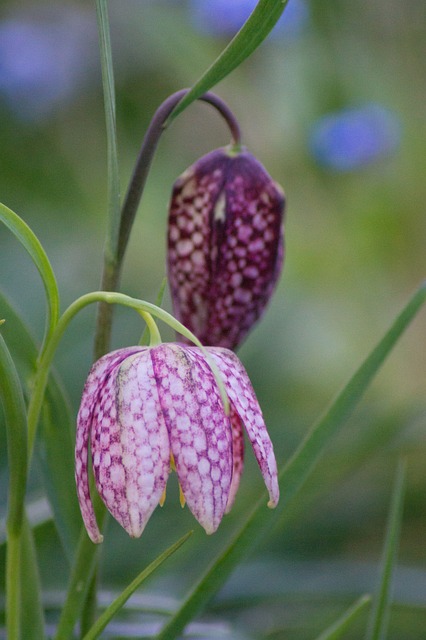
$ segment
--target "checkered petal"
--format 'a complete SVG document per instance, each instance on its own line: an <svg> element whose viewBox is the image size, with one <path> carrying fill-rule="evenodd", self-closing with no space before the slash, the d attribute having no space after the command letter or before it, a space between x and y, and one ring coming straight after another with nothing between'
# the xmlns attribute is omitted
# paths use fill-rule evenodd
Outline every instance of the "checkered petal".
<svg viewBox="0 0 426 640"><path fill-rule="evenodd" d="M78 497L83 520L90 537L94 543L101 542L103 538L97 525L89 490L88 467L88 446L94 411L97 403L100 392L116 366L129 355L135 352L136 347L122 349L109 353L96 362L92 368L85 384L77 420L77 425L75 455L75 473Z"/></svg>
<svg viewBox="0 0 426 640"><path fill-rule="evenodd" d="M140 536L150 516L157 505L166 486L170 465L170 450L169 439L159 401L151 359L151 350L145 347L124 360L113 372L101 391L94 412L91 437L92 460L97 489L107 507L113 516L132 537Z"/></svg>
<svg viewBox="0 0 426 640"><path fill-rule="evenodd" d="M215 379L203 354L199 351L173 344L164 344L152 350L153 365L158 391L159 399L170 438L170 443L180 484L189 508L195 517L208 533L213 533L218 527L226 508L231 485L233 461L232 456L232 431L229 417L225 415L221 398Z"/></svg>
<svg viewBox="0 0 426 640"><path fill-rule="evenodd" d="M234 353L226 349L218 348L208 348L209 353L215 361L223 378L229 399L245 428L269 493L270 499L267 505L272 508L277 505L279 498L279 491L276 462L272 444L265 425L261 409L246 371L240 361Z"/></svg>
<svg viewBox="0 0 426 640"><path fill-rule="evenodd" d="M282 268L284 252L283 230L284 194L259 162L245 150L236 153L226 149L218 149L200 159L178 179L174 186L170 203L168 231L168 272L175 315L184 325L194 332L203 344L234 349L241 343L253 325L262 314L271 296Z"/></svg>

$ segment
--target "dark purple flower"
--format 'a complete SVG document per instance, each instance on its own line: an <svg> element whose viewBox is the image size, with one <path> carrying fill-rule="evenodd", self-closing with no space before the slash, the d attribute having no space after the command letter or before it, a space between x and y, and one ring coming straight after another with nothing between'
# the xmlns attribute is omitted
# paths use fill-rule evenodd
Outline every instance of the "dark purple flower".
<svg viewBox="0 0 426 640"><path fill-rule="evenodd" d="M265 309L279 276L283 261L283 229L284 195L282 189L274 182L261 164L245 150L236 153L229 149L218 149L201 158L178 179L174 186L170 204L168 234L168 272L175 316L205 344L233 349L238 346Z"/></svg>
<svg viewBox="0 0 426 640"><path fill-rule="evenodd" d="M176 470L183 497L192 513L209 534L216 530L223 516L231 507L238 487L243 465L243 425L248 435L270 496L269 507L275 507L279 498L276 463L271 442L267 432L259 405L245 369L233 352L220 348L207 349L221 374L230 403L230 414L226 415L216 379L201 349L175 344L162 344L155 347L128 347L109 353L94 364L87 379L78 416L76 444L76 482L82 516L91 541L102 542L90 497L88 475L89 440L96 487L103 501L113 516L133 538L140 536L152 512L163 497L171 466Z"/></svg>

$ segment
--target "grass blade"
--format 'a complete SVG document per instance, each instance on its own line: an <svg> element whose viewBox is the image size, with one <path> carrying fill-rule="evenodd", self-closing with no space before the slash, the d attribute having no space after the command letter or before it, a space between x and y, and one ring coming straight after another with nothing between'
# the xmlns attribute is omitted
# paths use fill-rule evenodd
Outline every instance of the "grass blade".
<svg viewBox="0 0 426 640"><path fill-rule="evenodd" d="M266 514L264 507L266 501L263 496L254 507L245 523L228 546L210 567L194 588L182 605L158 635L156 640L172 640L180 635L187 624L196 616L223 585L240 560L260 537L269 531L273 523L298 492L314 468L319 458L347 418L354 409L380 367L404 331L426 300L426 283L424 283L397 317L391 327L355 373L322 418L309 432L290 460L280 471L280 484L283 489L283 495L277 508L272 513Z"/></svg>
<svg viewBox="0 0 426 640"><path fill-rule="evenodd" d="M403 507L405 480L405 461L400 461L397 470L391 504L388 519L381 566L381 577L378 592L375 598L371 615L370 622L367 634L367 640L384 640L386 636L390 613L391 599L391 591L393 571L396 563L399 540L403 511Z"/></svg>
<svg viewBox="0 0 426 640"><path fill-rule="evenodd" d="M47 256L43 248L38 239L30 228L19 216L0 202L0 219L9 229L29 254L39 272L42 279L46 295L48 312L46 319L46 324L44 340L44 345L52 333L59 316L59 294L54 273Z"/></svg>
<svg viewBox="0 0 426 640"><path fill-rule="evenodd" d="M6 427L9 471L8 510L6 527L7 531L6 564L6 627L10 640L17 640L21 637L27 637L28 625L37 631L37 638L44 639L44 624L41 603L35 594L28 598L29 585L33 588L38 586L38 573L31 533L24 512L24 505L27 475L27 423L24 396L16 368L2 335L0 333L0 399L3 406Z"/></svg>
<svg viewBox="0 0 426 640"><path fill-rule="evenodd" d="M116 129L116 115L115 90L108 13L107 0L96 0L96 8L98 28L104 102L107 138L108 187L108 201L109 227L107 236L106 251L111 259L115 258L115 254L118 237L118 232L120 220L120 184Z"/></svg>
<svg viewBox="0 0 426 640"><path fill-rule="evenodd" d="M42 640L45 638L43 609L41 598L42 593L32 529L29 524L27 518L24 518L21 546L21 638L37 638L37 640Z"/></svg>
<svg viewBox="0 0 426 640"><path fill-rule="evenodd" d="M259 0L251 15L236 35L215 61L207 70L177 106L169 117L168 122L170 122L193 102L223 79L252 54L268 35L280 17L283 12L288 0Z"/></svg>
<svg viewBox="0 0 426 640"><path fill-rule="evenodd" d="M71 562L78 540L81 523L81 519L76 495L70 495L70 489L74 484L74 462L72 418L68 400L56 374L50 373L42 414L40 436L37 443L37 452L40 459L44 482L52 509L57 530L67 558ZM4 295L0 291L0 307L6 320L2 327L2 331L22 380L24 389L29 391L32 377L36 369L37 347L26 325Z"/></svg>
<svg viewBox="0 0 426 640"><path fill-rule="evenodd" d="M94 640L99 637L102 632L111 620L124 605L130 597L142 583L146 579L192 535L192 531L190 531L161 554L142 571L123 591L111 604L103 613L85 636L83 640Z"/></svg>
<svg viewBox="0 0 426 640"><path fill-rule="evenodd" d="M367 594L360 598L346 610L342 616L338 618L335 622L317 637L316 640L339 640L342 636L349 628L353 622L371 601L371 596Z"/></svg>

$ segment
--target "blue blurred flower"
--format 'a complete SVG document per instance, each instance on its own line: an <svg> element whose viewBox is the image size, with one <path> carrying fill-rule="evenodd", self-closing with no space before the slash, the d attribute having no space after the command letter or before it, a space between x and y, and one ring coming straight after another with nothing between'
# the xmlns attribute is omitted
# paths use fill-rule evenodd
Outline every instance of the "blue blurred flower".
<svg viewBox="0 0 426 640"><path fill-rule="evenodd" d="M392 111L376 103L369 103L357 108L349 108L324 116L315 123L311 131L309 144L311 152L319 164L327 168L339 171L351 171L356 169L394 152L400 143L401 133L400 121Z"/></svg>
<svg viewBox="0 0 426 640"><path fill-rule="evenodd" d="M87 75L88 48L91 42L89 24L85 14L75 9L67 8L59 10L43 12L36 19L15 17L0 22L0 95L19 118L30 120L37 120L51 113L52 109L70 99L80 86Z"/></svg>
<svg viewBox="0 0 426 640"><path fill-rule="evenodd" d="M189 7L191 18L195 27L204 33L215 36L232 36L238 31L255 7L259 0L190 0ZM273 37L299 35L306 24L309 17L309 11L306 0L290 0L273 31Z"/></svg>

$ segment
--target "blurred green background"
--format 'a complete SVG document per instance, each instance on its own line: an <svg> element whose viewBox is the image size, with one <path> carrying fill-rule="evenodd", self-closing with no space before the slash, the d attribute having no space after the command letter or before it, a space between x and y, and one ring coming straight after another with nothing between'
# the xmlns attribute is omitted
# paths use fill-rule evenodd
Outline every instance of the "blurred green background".
<svg viewBox="0 0 426 640"><path fill-rule="evenodd" d="M426 232L426 105L425 7L424 2L311 0L297 6L292 19L278 28L253 56L215 88L240 120L245 144L287 192L286 265L274 299L239 353L253 381L280 462L287 460L308 428L354 371L425 276ZM426 637L426 495L425 314L423 310L400 341L364 399L284 521L257 548L207 613L218 626L215 636L304 640L315 637L356 595L374 589L395 463L401 452L408 458L408 485L390 638L412 640ZM0 200L22 216L40 238L56 272L64 308L79 295L98 288L106 220L106 141L94 2L16 2L3 0L0 10ZM112 0L109 4L117 98L117 128L123 194L145 130L157 106L171 93L193 83L226 45L236 26L219 19L226 5L193 0ZM172 183L197 157L229 142L227 129L212 108L198 102L181 115L162 137L129 246L121 290L136 297L154 300L165 273L165 233L168 200ZM164 509L157 509L140 541L130 541L114 522L109 525L104 546L102 587L115 590L194 524L189 511L178 506L176 483L172 476ZM250 451L235 508L211 539L196 526L195 535L150 583L145 605L162 608L161 596L180 597L233 533L263 485ZM43 288L26 254L4 228L0 230L0 285L39 339L42 334L45 310ZM91 361L95 312L92 308L78 315L60 346L55 363L76 410ZM54 594L66 586L67 568L51 523L36 530L46 596L54 609ZM137 315L126 310L117 310L113 346L134 344L142 330ZM29 501L44 496L35 466ZM3 450L0 483L2 500L6 494L7 478ZM317 137L326 116L332 129L324 142ZM379 108L379 118L371 123L365 115L372 104ZM362 622L349 638L362 637ZM333 159L336 148L349 165ZM364 135L367 148L356 144Z"/></svg>

